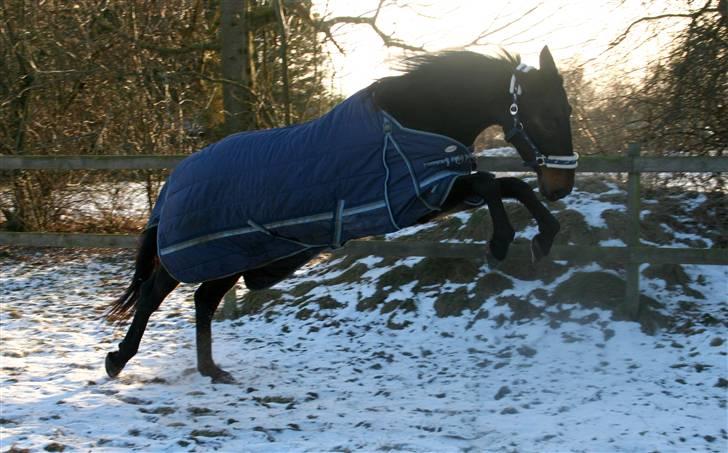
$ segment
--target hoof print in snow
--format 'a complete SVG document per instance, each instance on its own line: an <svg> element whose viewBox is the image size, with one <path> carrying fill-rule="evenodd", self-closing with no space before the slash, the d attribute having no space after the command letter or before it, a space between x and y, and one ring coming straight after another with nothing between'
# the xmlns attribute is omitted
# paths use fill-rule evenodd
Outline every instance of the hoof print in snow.
<svg viewBox="0 0 728 453"><path fill-rule="evenodd" d="M128 404L137 405L146 405L151 404L151 401L141 399L136 397L130 396L119 396L118 399L123 402Z"/></svg>
<svg viewBox="0 0 728 453"><path fill-rule="evenodd" d="M270 434L269 430L259 426L253 427L253 431L260 432L264 434L265 434L266 438L269 442L275 442L275 438Z"/></svg>
<svg viewBox="0 0 728 453"><path fill-rule="evenodd" d="M214 411L208 408L201 407L197 407L193 406L194 407L189 407L187 410L191 415L196 416L201 416L210 415L214 413Z"/></svg>
<svg viewBox="0 0 728 453"><path fill-rule="evenodd" d="M702 372L709 368L713 367L710 365L700 363L696 363L693 367L694 368L696 372Z"/></svg>
<svg viewBox="0 0 728 453"><path fill-rule="evenodd" d="M505 408L499 413L502 415L512 415L517 414L520 412L515 408L510 406Z"/></svg>
<svg viewBox="0 0 728 453"><path fill-rule="evenodd" d="M165 379L160 377L152 377L154 378L142 380L144 384L166 384L169 382Z"/></svg>
<svg viewBox="0 0 728 453"><path fill-rule="evenodd" d="M285 409L293 409L295 406L295 399L291 397L275 396L268 396L264 397L253 397L253 400L260 405L269 408L273 407L275 405L286 405Z"/></svg>
<svg viewBox="0 0 728 453"><path fill-rule="evenodd" d="M58 443L54 442L45 446L44 449L45 451L54 452L62 452L66 449L65 445Z"/></svg>
<svg viewBox="0 0 728 453"><path fill-rule="evenodd" d="M714 387L723 388L728 388L728 379L723 378L719 378L717 382L714 386Z"/></svg>
<svg viewBox="0 0 728 453"><path fill-rule="evenodd" d="M159 406L161 407L151 408L152 409L141 407L139 411L146 414L163 415L169 415L176 412L176 408L168 406Z"/></svg>
<svg viewBox="0 0 728 453"><path fill-rule="evenodd" d="M517 352L522 356L529 358L531 358L536 355L537 351L534 349L528 346L523 346L517 348Z"/></svg>
<svg viewBox="0 0 728 453"><path fill-rule="evenodd" d="M603 341L608 341L615 336L616 332L613 329L607 328L603 330Z"/></svg>
<svg viewBox="0 0 728 453"><path fill-rule="evenodd" d="M499 400L512 392L508 386L502 386L498 391L494 397L495 400Z"/></svg>
<svg viewBox="0 0 728 453"><path fill-rule="evenodd" d="M227 431L223 430L218 430L218 431L206 429L202 429L198 430L193 430L190 434L191 437L205 437L209 438L216 437L226 437L231 435Z"/></svg>
<svg viewBox="0 0 728 453"><path fill-rule="evenodd" d="M724 344L724 339L720 337L716 337L712 339L710 343L710 346L714 347L718 347Z"/></svg>

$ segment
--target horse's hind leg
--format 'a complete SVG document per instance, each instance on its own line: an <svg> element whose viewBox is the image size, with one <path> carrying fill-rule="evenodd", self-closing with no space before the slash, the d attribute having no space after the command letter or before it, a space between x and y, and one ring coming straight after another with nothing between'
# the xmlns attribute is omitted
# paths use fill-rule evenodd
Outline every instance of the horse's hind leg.
<svg viewBox="0 0 728 453"><path fill-rule="evenodd" d="M554 238L560 229L560 225L558 221L553 215L538 199L534 193L532 188L525 182L517 178L511 177L497 178L502 196L506 198L515 198L525 206L538 223L539 233L533 238L531 243L532 257L534 262L538 261L545 256L549 254Z"/></svg>
<svg viewBox="0 0 728 453"><path fill-rule="evenodd" d="M312 249L310 250L305 250L297 254L279 260L262 267L246 271L243 274L244 279L247 289L252 291L270 288L290 276L298 269L320 253L319 250Z"/></svg>
<svg viewBox="0 0 728 453"><path fill-rule="evenodd" d="M164 270L163 266L157 266L151 277L142 283L140 296L136 305L134 317L126 335L120 344L118 351L109 353L106 359L106 370L108 375L113 378L119 374L126 364L137 352L148 321L152 313L157 310L163 300L179 283Z"/></svg>
<svg viewBox="0 0 728 453"><path fill-rule="evenodd" d="M202 375L211 377L214 383L234 383L235 381L232 375L218 367L213 360L212 347L211 322L215 311L226 292L232 288L240 277L240 273L232 276L203 283L196 291L194 297L195 302L196 322L197 364L198 370Z"/></svg>

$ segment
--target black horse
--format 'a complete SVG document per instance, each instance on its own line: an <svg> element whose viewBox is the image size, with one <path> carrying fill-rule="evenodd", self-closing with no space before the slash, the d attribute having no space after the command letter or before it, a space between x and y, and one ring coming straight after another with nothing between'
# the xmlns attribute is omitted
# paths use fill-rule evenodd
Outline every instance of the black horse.
<svg viewBox="0 0 728 453"><path fill-rule="evenodd" d="M509 56L491 57L469 52L450 52L416 57L408 62L404 75L380 79L362 92L374 108L403 129L448 139L461 144L472 144L479 133L491 125L501 125L509 141L516 147L526 166L532 168L537 174L540 193L549 200L557 200L571 193L578 154L573 152L569 118L571 113L563 83L548 48L544 47L540 55L540 70L520 64L520 58ZM537 220L539 231L531 244L536 259L548 253L560 224L538 200L529 185L516 178L495 178L489 173L470 170L453 178L441 203L432 208L417 190L417 199L432 209L419 220L479 204L469 202L475 199L487 204L495 228L489 246L493 260L503 260L515 235L502 203L502 198L514 198L521 202ZM133 316L131 325L118 350L107 355L106 370L110 377L116 377L137 351L149 318L165 298L180 282L171 275L163 259L164 249L158 250L158 227L152 223L142 235L133 281L124 294L114 302L107 314L107 320L119 322ZM211 319L222 297L242 276L249 290L268 288L284 279L320 252L322 248L306 247L299 253L286 255L262 265L229 270L218 278L205 279L195 293L197 357L199 372L217 382L225 383L234 382L231 375L217 366L212 358ZM280 240L296 243L300 242L249 220L252 230ZM387 199L391 224L398 228L408 225L397 225ZM332 215L332 224L339 224L342 206L338 215ZM444 152L452 152L453 146L448 146ZM450 166L449 157L441 160ZM245 228L237 228L239 235ZM383 165L387 167L386 153Z"/></svg>

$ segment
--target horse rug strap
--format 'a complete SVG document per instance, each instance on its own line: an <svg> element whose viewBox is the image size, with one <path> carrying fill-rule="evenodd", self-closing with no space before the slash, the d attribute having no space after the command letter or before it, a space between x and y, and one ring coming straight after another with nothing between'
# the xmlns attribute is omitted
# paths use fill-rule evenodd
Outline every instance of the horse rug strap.
<svg viewBox="0 0 728 453"><path fill-rule="evenodd" d="M294 255L340 247L351 239L391 232L411 225L427 214L440 209L457 177L471 173L474 167L470 150L464 145L446 136L405 128L388 114L375 107L369 90L363 90L343 102L319 119L291 127L234 134L184 159L175 169L161 191L148 226L158 226L158 253L162 264L173 277L182 282L203 282L258 268Z"/></svg>

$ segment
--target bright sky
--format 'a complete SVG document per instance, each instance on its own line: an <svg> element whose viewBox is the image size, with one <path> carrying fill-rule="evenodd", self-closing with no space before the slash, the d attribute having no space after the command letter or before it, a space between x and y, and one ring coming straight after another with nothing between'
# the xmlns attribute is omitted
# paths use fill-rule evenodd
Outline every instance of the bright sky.
<svg viewBox="0 0 728 453"><path fill-rule="evenodd" d="M558 65L564 67L573 62L591 62L585 65L587 78L596 79L613 70L639 75L646 61L654 60L660 49L666 47L671 40L670 33L663 33L656 39L644 43L647 27L637 26L628 41L619 46L624 54L618 55L612 52L607 56L602 56L609 43L637 18L667 12L683 12L679 1L673 0L602 0L450 0L444 1L390 0L397 3L382 10L378 23L383 30L412 45L423 46L429 51L434 51L465 46L483 32L509 25L482 40L483 45L468 48L475 51L494 52L501 46L514 53L520 53L526 63L538 66L538 54L543 45L548 45ZM347 95L361 89L376 79L394 73L391 69L404 55L401 49L386 48L379 37L367 26L344 25L335 30L335 38L346 51L345 56L333 49L337 88ZM346 16L369 15L376 7L378 0L315 0L316 11L325 16Z"/></svg>

